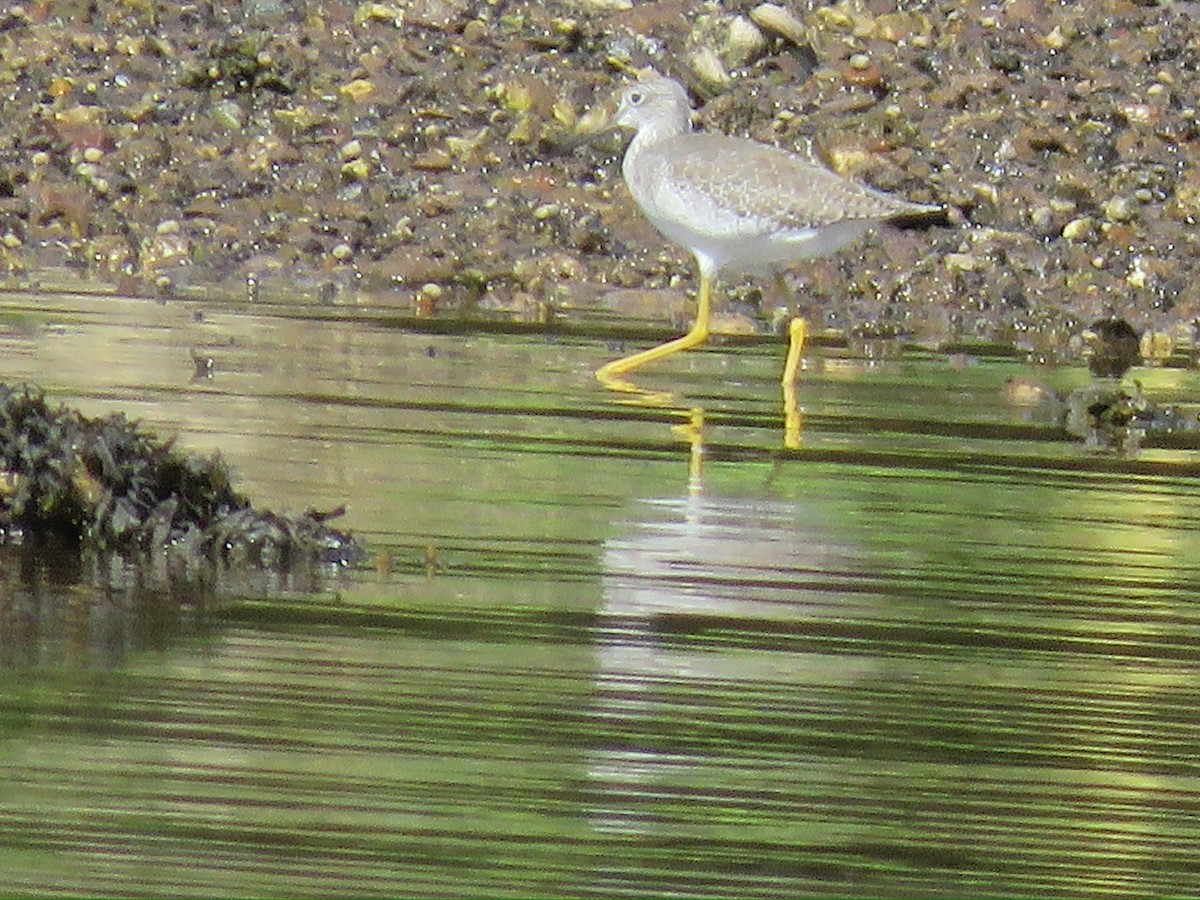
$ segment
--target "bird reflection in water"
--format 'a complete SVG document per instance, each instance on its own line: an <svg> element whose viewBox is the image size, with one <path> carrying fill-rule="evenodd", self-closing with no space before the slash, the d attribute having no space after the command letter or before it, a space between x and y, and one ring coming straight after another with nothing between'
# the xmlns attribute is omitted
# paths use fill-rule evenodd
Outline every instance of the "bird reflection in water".
<svg viewBox="0 0 1200 900"><path fill-rule="evenodd" d="M868 592L846 589L871 570L866 552L842 535L836 507L821 502L773 497L768 486L750 496L722 496L704 489L703 411L694 408L676 432L690 441L689 485L680 497L639 501L623 535L606 540L601 551L603 603L596 631L596 698L590 713L617 739L592 751L589 774L595 789L591 819L598 830L646 834L670 826L658 821L654 798L674 784L719 779L706 769L731 765L722 749L712 744L714 730L770 727L768 719L787 717L787 710L757 707L755 698L777 694L804 705L806 690L820 695L811 702L829 704L830 691L848 690L875 664L860 656L815 650L810 625L851 616L873 600ZM755 792L770 791L770 784L760 784ZM741 803L734 790L727 802Z"/></svg>

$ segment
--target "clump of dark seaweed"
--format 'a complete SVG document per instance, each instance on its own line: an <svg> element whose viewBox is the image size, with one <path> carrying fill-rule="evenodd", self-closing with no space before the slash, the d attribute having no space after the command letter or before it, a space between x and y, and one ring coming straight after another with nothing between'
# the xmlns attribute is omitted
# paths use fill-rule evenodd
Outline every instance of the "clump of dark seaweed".
<svg viewBox="0 0 1200 900"><path fill-rule="evenodd" d="M121 414L92 419L62 406L50 408L41 391L27 386L16 388L0 383L0 538L10 539L30 533L52 533L90 542L99 549L129 553L176 548L217 561L270 568L283 568L311 562L348 564L361 558L361 549L352 537L325 524L341 512L286 515L255 509L249 499L232 488L227 466L216 453L209 457L186 453L144 431Z"/></svg>

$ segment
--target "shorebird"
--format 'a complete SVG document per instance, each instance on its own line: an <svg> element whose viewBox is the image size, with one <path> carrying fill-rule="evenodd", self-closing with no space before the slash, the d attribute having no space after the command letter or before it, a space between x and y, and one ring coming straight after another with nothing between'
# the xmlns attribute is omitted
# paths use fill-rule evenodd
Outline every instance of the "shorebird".
<svg viewBox="0 0 1200 900"><path fill-rule="evenodd" d="M747 139L693 131L691 104L681 83L654 73L623 88L614 123L636 130L622 161L623 178L643 214L666 237L692 252L699 272L697 312L693 326L684 336L603 365L595 374L605 386L618 390L636 390L620 376L648 363L701 344L707 339L714 284L722 271L777 270L797 261L832 254L872 227L892 218L937 213L942 207L908 202L854 182L798 155ZM788 355L782 379L785 386L794 382L806 331L804 320L796 317L790 325Z"/></svg>

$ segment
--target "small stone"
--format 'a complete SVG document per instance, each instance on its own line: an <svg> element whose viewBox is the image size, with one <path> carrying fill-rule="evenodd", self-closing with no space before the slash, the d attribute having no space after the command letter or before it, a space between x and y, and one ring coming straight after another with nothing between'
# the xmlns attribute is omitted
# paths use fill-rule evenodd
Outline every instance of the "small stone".
<svg viewBox="0 0 1200 900"><path fill-rule="evenodd" d="M847 65L843 71L843 79L848 85L872 91L882 90L885 86L881 70L864 54L855 54L847 61Z"/></svg>
<svg viewBox="0 0 1200 900"><path fill-rule="evenodd" d="M354 102L361 103L371 98L376 92L376 88L373 82L367 79L356 79L342 86L339 90L341 94Z"/></svg>
<svg viewBox="0 0 1200 900"><path fill-rule="evenodd" d="M353 139L345 144L340 148L340 154L342 159L347 161L357 159L362 155L363 149L361 142L357 139Z"/></svg>
<svg viewBox="0 0 1200 900"><path fill-rule="evenodd" d="M784 7L776 4L764 3L752 9L749 13L750 19L763 30L777 35L799 46L807 44L806 33L803 23Z"/></svg>
<svg viewBox="0 0 1200 900"><path fill-rule="evenodd" d="M357 26L370 21L390 22L398 27L402 24L404 15L403 10L398 6L377 2L364 2L355 10L354 21Z"/></svg>
<svg viewBox="0 0 1200 900"><path fill-rule="evenodd" d="M712 47L702 46L695 49L688 57L689 66L704 87L715 93L719 93L727 88L731 81L729 73Z"/></svg>
<svg viewBox="0 0 1200 900"><path fill-rule="evenodd" d="M83 159L89 163L98 163L104 158L105 154L103 150L98 147L91 146L84 149L83 154Z"/></svg>
<svg viewBox="0 0 1200 900"><path fill-rule="evenodd" d="M1053 29L1045 35L1044 42L1047 47L1052 50L1061 50L1065 48L1069 42L1069 38L1064 34L1060 25L1055 25Z"/></svg>
<svg viewBox="0 0 1200 900"><path fill-rule="evenodd" d="M1107 220L1113 222L1127 222L1135 218L1136 210L1134 205L1129 198L1119 195L1111 198L1102 205L1102 211Z"/></svg>
<svg viewBox="0 0 1200 900"><path fill-rule="evenodd" d="M446 147L450 154L457 159L464 160L468 159L483 146L490 135L491 129L486 125L476 131L465 135L447 137L445 141Z"/></svg>
<svg viewBox="0 0 1200 900"><path fill-rule="evenodd" d="M54 98L61 98L67 96L74 89L74 83L70 78L62 77L57 77L52 79L48 87L48 91Z"/></svg>
<svg viewBox="0 0 1200 900"><path fill-rule="evenodd" d="M560 98L554 102L551 108L551 115L558 124L568 129L574 129L578 121L579 116L573 105L566 98Z"/></svg>
<svg viewBox="0 0 1200 900"><path fill-rule="evenodd" d="M631 10L633 7L631 0L575 0L576 5L585 10L589 10L601 13L623 12Z"/></svg>
<svg viewBox="0 0 1200 900"><path fill-rule="evenodd" d="M348 244L344 242L336 245L331 249L331 254L334 259L340 262L347 261L354 256L353 248Z"/></svg>
<svg viewBox="0 0 1200 900"><path fill-rule="evenodd" d="M397 219L393 225L390 233L399 240L404 241L412 238L415 233L412 226L413 222L412 217L406 215Z"/></svg>
<svg viewBox="0 0 1200 900"><path fill-rule="evenodd" d="M1147 104L1137 103L1128 103L1121 106L1120 110L1131 124L1144 124L1152 122L1159 114L1157 109Z"/></svg>
<svg viewBox="0 0 1200 900"><path fill-rule="evenodd" d="M1088 237L1093 231L1094 227L1094 220L1086 216L1074 218L1065 225L1062 231L1062 236L1066 239L1072 241L1081 241Z"/></svg>
<svg viewBox="0 0 1200 900"><path fill-rule="evenodd" d="M1020 71L1024 61L1018 51L1005 47L995 47L990 51L989 56L991 67L1006 74L1012 74Z"/></svg>
<svg viewBox="0 0 1200 900"><path fill-rule="evenodd" d="M970 254L962 253L948 253L945 258L945 265L949 272L964 272L973 271L978 268L978 261L976 257Z"/></svg>
<svg viewBox="0 0 1200 900"><path fill-rule="evenodd" d="M239 103L233 100L223 100L214 104L211 111L212 118L224 128L232 130L240 129L244 126L245 115Z"/></svg>
<svg viewBox="0 0 1200 900"><path fill-rule="evenodd" d="M173 219L168 219L160 222L156 227L156 233L160 235L169 235L178 234L181 229L180 221Z"/></svg>
<svg viewBox="0 0 1200 900"><path fill-rule="evenodd" d="M726 42L726 50L725 55L730 65L739 68L751 64L762 56L766 49L766 39L759 27L746 17L739 15L730 20Z"/></svg>
<svg viewBox="0 0 1200 900"><path fill-rule="evenodd" d="M1125 281L1133 287L1140 289L1145 289L1150 282L1150 274L1146 269L1141 258L1137 256L1134 260Z"/></svg>
<svg viewBox="0 0 1200 900"><path fill-rule="evenodd" d="M979 200L995 205L999 203L999 194L994 184L980 181L972 183L971 187L975 197Z"/></svg>
<svg viewBox="0 0 1200 900"><path fill-rule="evenodd" d="M1160 364L1169 359L1174 352L1175 346L1174 338L1169 332L1157 331L1147 331L1141 337L1139 345L1139 351L1142 358L1148 362L1155 364Z"/></svg>
<svg viewBox="0 0 1200 900"><path fill-rule="evenodd" d="M495 97L504 109L517 114L528 112L534 105L533 91L527 83L516 80L500 83L495 90Z"/></svg>
<svg viewBox="0 0 1200 900"><path fill-rule="evenodd" d="M600 103L586 110L579 118L575 127L575 133L583 135L592 135L607 131L611 125L611 115Z"/></svg>
<svg viewBox="0 0 1200 900"><path fill-rule="evenodd" d="M535 220L542 221L552 218L558 215L561 209L559 204L551 203L547 203L539 206L534 209L532 215Z"/></svg>
<svg viewBox="0 0 1200 900"><path fill-rule="evenodd" d="M353 159L343 165L341 169L342 178L348 181L361 181L367 179L370 174L370 166L364 159Z"/></svg>
<svg viewBox="0 0 1200 900"><path fill-rule="evenodd" d="M411 164L413 168L429 171L443 171L451 167L452 161L450 154L443 150L431 150L416 155L413 159Z"/></svg>

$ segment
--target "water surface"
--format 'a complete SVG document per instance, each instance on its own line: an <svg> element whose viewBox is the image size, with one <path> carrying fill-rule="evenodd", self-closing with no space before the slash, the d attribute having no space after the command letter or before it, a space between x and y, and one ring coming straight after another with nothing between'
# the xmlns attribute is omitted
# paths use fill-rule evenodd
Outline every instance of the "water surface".
<svg viewBox="0 0 1200 900"><path fill-rule="evenodd" d="M0 558L0 891L27 895L482 895L1110 896L1200 893L1194 849L1200 844L1200 611L1200 454L1185 443L1149 447L1132 459L1087 450L1050 422L1001 401L1004 378L1031 374L1064 389L1087 382L1084 370L1031 371L1011 359L950 360L930 353L873 363L830 349L812 352L801 386L803 448L785 452L777 377L783 345L720 347L662 363L643 380L678 397L668 408L625 404L598 388L590 371L622 349L585 336L434 332L375 308L280 307L63 295L0 297L0 379L33 381L90 415L121 411L198 452L220 451L255 504L281 509L348 507L344 520L382 561L351 573L309 578L231 577L216 595L181 596L154 576L62 550ZM1143 370L1136 374L1161 402L1196 402L1197 376L1184 370ZM212 378L198 376L190 351L213 358ZM701 431L686 432L693 407L704 410Z"/></svg>

